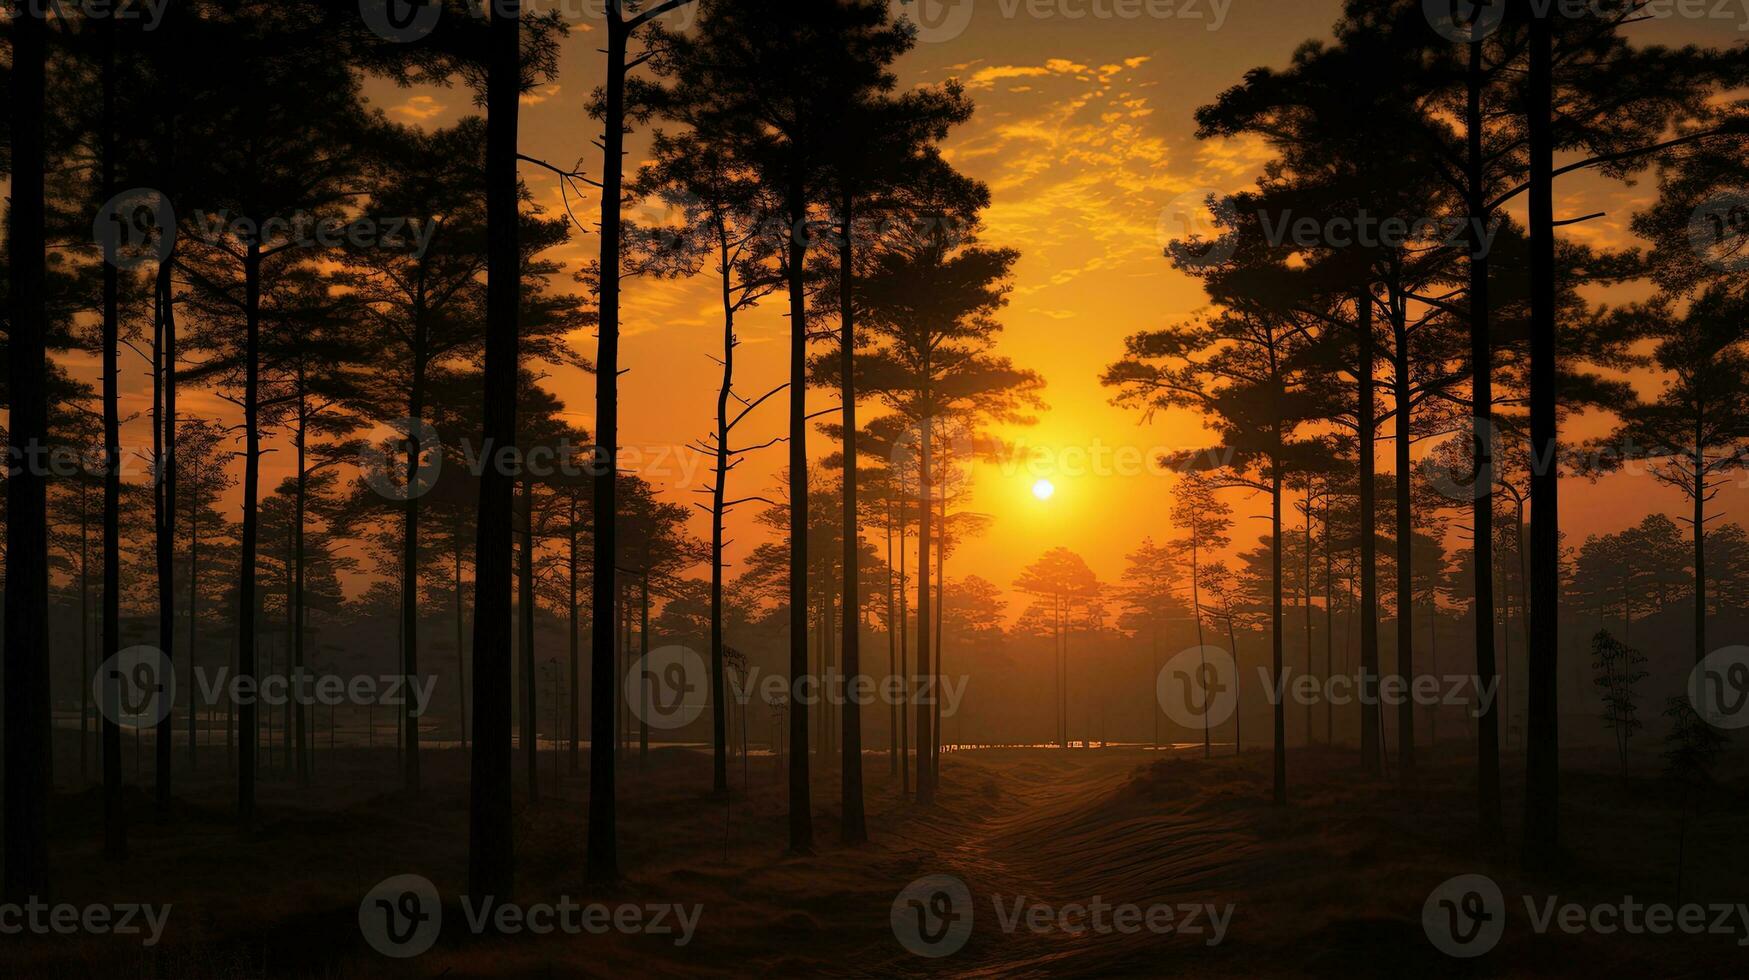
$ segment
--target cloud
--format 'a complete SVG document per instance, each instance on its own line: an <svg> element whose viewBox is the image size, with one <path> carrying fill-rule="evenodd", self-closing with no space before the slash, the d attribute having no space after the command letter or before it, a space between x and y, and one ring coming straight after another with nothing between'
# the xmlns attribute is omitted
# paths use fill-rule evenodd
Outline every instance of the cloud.
<svg viewBox="0 0 1749 980"><path fill-rule="evenodd" d="M444 104L437 101L434 97L427 95L414 95L399 105L391 107L388 111L393 114L398 115L415 122L422 122L441 115L447 108Z"/></svg>
<svg viewBox="0 0 1749 980"><path fill-rule="evenodd" d="M1016 78L1038 78L1054 76L1086 77L1090 69L1086 65L1060 58L1051 58L1042 65L1023 66L1015 65L1004 65L982 68L973 73L965 82L967 90L992 89L997 81Z"/></svg>
<svg viewBox="0 0 1749 980"><path fill-rule="evenodd" d="M520 97L520 104L524 106L531 106L540 104L559 94L562 87L556 83L531 92L525 93Z"/></svg>

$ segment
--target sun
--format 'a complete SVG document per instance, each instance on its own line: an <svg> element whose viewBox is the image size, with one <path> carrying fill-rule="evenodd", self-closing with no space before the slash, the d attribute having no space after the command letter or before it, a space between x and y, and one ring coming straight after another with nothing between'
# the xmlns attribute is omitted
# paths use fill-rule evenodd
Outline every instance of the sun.
<svg viewBox="0 0 1749 980"><path fill-rule="evenodd" d="M1032 485L1032 492L1036 499L1043 501L1051 499L1055 492L1055 486L1050 480L1041 478Z"/></svg>

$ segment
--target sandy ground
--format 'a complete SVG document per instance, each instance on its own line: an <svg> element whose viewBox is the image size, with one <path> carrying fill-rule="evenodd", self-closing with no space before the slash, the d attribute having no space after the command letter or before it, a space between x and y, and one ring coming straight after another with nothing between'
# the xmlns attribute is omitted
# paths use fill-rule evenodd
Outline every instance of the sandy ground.
<svg viewBox="0 0 1749 980"><path fill-rule="evenodd" d="M923 809L900 797L884 756L868 757L870 845L849 848L838 843L837 778L817 769L815 853L786 854L783 782L772 758L750 760L749 785L726 801L709 797L709 759L686 749L664 749L623 763L621 826L624 881L604 889L583 880L586 774L561 774L536 805L517 797L517 901L701 906L695 934L682 946L678 934L471 935L459 897L466 880L465 760L456 750L429 752L427 791L417 800L396 791L391 752L339 749L324 755L317 787L304 792L272 772L262 788L260 826L244 834L230 823L232 789L221 771L182 778L176 811L161 820L141 793L131 790L131 858L118 866L100 860L101 802L96 790L55 800L57 902L172 902L165 939L152 950L124 937L0 936L0 974L23 976L239 977L688 975L1251 976L1743 976L1749 922L1730 935L1537 934L1520 896L1593 903L1676 902L1677 800L1654 780L1574 772L1564 784L1567 844L1559 869L1530 877L1519 872L1512 843L1484 848L1474 834L1468 783L1454 743L1427 764L1411 789L1359 777L1351 751L1314 750L1293 755L1291 807L1269 806L1267 752L1203 759L1201 751L991 749L948 754L939 803ZM1689 825L1682 902L1749 902L1744 780L1736 777L1707 796ZM1507 899L1506 932L1494 951L1474 959L1451 959L1428 942L1421 908L1439 883L1466 872L1490 875ZM412 959L377 954L360 933L359 903L378 881L401 873L426 876L443 896L442 927L434 948ZM960 950L937 959L916 955L896 937L891 910L902 888L927 875L953 875L969 894L971 933ZM1173 910L1172 931L1081 929L1098 903ZM1009 921L1016 905L1043 905L1040 930ZM1517 791L1509 784L1508 824L1516 826ZM1218 936L1207 906L1225 919Z"/></svg>

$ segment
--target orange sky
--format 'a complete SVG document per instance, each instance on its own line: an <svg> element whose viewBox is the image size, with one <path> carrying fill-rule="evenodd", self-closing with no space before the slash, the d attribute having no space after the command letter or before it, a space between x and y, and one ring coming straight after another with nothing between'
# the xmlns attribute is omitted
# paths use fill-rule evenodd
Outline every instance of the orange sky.
<svg viewBox="0 0 1749 980"><path fill-rule="evenodd" d="M1052 9L1087 10L1089 17L1033 19L1024 3L979 0L961 33L919 46L898 65L902 86L961 78L978 107L974 119L955 133L945 150L955 166L989 183L995 201L986 216L986 241L1021 249L1000 349L1045 376L1048 410L1034 428L1008 433L1054 460L1042 470L981 466L970 508L995 517L991 531L954 558L949 577L976 572L1006 587L1025 564L1056 544L1075 548L1107 580L1117 578L1126 552L1144 536L1167 537L1170 478L1135 471L1152 450L1202 444L1193 418L1162 418L1143 428L1135 414L1112 407L1097 375L1119 355L1125 335L1185 318L1203 304L1202 292L1161 257L1162 229L1175 234L1180 201L1249 186L1268 153L1256 142L1198 143L1191 114L1256 64L1283 65L1298 42L1326 35L1340 8L1337 1L1182 0L1175 8L1198 17L1124 19L1091 14L1122 8L1087 0ZM678 448L707 431L714 412L720 315L708 276L687 282L628 285L622 354L622 442L663 463L645 474L683 501L702 480L704 460ZM579 18L562 53L560 78L524 100L524 153L598 174L597 125L581 107L601 75L600 25ZM1565 485L1562 523L1574 541L1676 506L1671 494L1642 477ZM1653 191L1578 178L1560 186L1556 209L1564 215L1606 210L1607 217L1562 232L1594 241L1623 242L1628 215ZM759 394L783 380L788 325L776 303L743 315L738 389ZM373 82L371 99L398 121L443 127L475 109L464 89L403 90ZM1636 28L1646 40L1692 40L1721 45L1741 42L1735 21L1645 24ZM548 380L582 426L593 428L593 383L581 372L563 371ZM778 446L737 470L735 493L770 492L783 459ZM124 363L128 394L122 411L144 414L150 401L138 361ZM559 186L547 172L525 165L523 174L544 207L560 212ZM749 443L781 433L784 411L776 399L747 426ZM748 510L735 523L732 562L761 540ZM574 269L597 249L594 235L582 234L555 256ZM232 414L212 393L190 393L185 411ZM1039 475L1052 477L1059 491L1048 503L1034 500L1029 488ZM1241 520L1234 531L1248 547L1264 529L1260 521ZM648 134L633 135L628 162L636 168ZM572 198L573 210L588 221L596 202ZM573 341L592 356L594 334L581 332ZM1718 502L1727 510L1744 498L1735 487ZM269 456L267 488L284 462ZM817 433L810 438L816 457L829 449ZM1262 511L1234 496L1241 513Z"/></svg>

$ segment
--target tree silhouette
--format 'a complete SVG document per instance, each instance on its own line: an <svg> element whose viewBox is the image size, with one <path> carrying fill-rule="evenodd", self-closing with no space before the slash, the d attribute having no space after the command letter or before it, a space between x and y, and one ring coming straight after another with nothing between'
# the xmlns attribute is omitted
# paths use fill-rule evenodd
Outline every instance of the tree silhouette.
<svg viewBox="0 0 1749 980"><path fill-rule="evenodd" d="M27 466L8 467L5 615L5 890L9 900L20 901L45 893L49 884L48 831L51 756L48 636L48 543L46 527L46 474ZM8 133L11 206L8 215L8 365L7 369L8 445L14 449L48 444L46 258L44 174L47 165L45 143L47 24L19 3L13 6Z"/></svg>
<svg viewBox="0 0 1749 980"><path fill-rule="evenodd" d="M782 386L757 397L745 397L735 392L736 317L783 284L772 265L778 244L766 225L774 206L748 165L736 158L725 134L697 131L679 138L658 134L653 148L656 161L640 173L636 188L643 194L657 194L683 210L685 248L708 259L719 279L723 321L722 380L718 390L715 432L695 448L712 459L714 475L711 483L712 559L710 630L711 700L713 715L713 792L727 793L727 739L724 693L723 571L724 521L734 507L760 498L729 498L728 475L748 453L775 443L735 445L730 437L758 406L782 390Z"/></svg>
<svg viewBox="0 0 1749 980"><path fill-rule="evenodd" d="M1068 731L1067 687L1069 675L1069 649L1074 610L1078 607L1084 610L1098 599L1104 587L1079 555L1066 548L1058 547L1048 551L1025 569L1013 585L1018 591L1036 597L1046 607L1055 645L1056 707L1057 740L1060 747L1068 748ZM920 772L919 789L923 785Z"/></svg>
<svg viewBox="0 0 1749 980"><path fill-rule="evenodd" d="M597 302L599 321L597 354L593 514L617 514L618 431L618 391L624 141L629 113L647 114L649 105L627 95L631 72L655 52L627 60L633 37L657 18L694 0L653 0L648 5L629 0L609 0L604 9L607 31L606 85L597 94L593 111L603 121ZM597 561L591 573L592 668L591 777L587 865L592 880L605 881L618 878L616 785L611 702L614 692L612 661L602 653L614 648L616 573L610 563ZM594 521L592 555L618 555L615 520Z"/></svg>
<svg viewBox="0 0 1749 980"><path fill-rule="evenodd" d="M785 245L781 261L789 292L790 342L789 482L791 495L790 665L792 679L807 673L807 494L806 401L808 322L806 299L810 206L823 191L821 171L840 124L835 111L895 85L889 64L911 44L911 32L892 20L887 6L870 0L853 0L800 7L772 0L706 0L697 31L676 43L680 99L698 104L698 118L710 129L732 134L764 183L782 199ZM790 705L790 848L804 853L812 848L811 800L808 775L808 706L793 698Z"/></svg>
<svg viewBox="0 0 1749 980"><path fill-rule="evenodd" d="M1156 545L1151 538L1144 538L1137 548L1126 556L1127 564L1118 593L1126 608L1119 622L1121 627L1148 638L1151 658L1150 682L1158 672L1160 634L1174 622L1182 620L1187 610L1177 594L1183 571L1177 564L1179 550L1172 544ZM1154 748L1159 749L1159 709L1153 698L1151 685L1147 688L1150 696ZM1209 753L1209 744L1205 717L1205 758ZM1191 567L1196 568L1196 556L1193 549Z"/></svg>
<svg viewBox="0 0 1749 980"><path fill-rule="evenodd" d="M1168 543L1180 560L1188 559L1191 573L1192 603L1198 646L1204 646L1202 588L1202 570L1211 555L1230 546L1231 508L1217 496L1215 487L1206 474L1193 471L1185 474L1175 488L1170 518L1182 534ZM1207 721L1205 717L1205 758L1212 753Z"/></svg>
<svg viewBox="0 0 1749 980"><path fill-rule="evenodd" d="M1107 368L1101 383L1116 389L1115 404L1141 409L1145 418L1162 409L1184 407L1202 410L1206 426L1213 428L1222 443L1211 449L1174 454L1170 460L1176 466L1209 472L1215 486L1243 488L1268 494L1271 502L1271 541L1281 542L1283 490L1288 471L1309 470L1323 454L1317 442L1296 439L1296 432L1308 419L1328 416L1306 332L1297 319L1258 304L1227 310L1207 320L1134 335L1126 340L1126 358ZM1273 548L1272 642L1275 677L1283 677L1284 610L1282 589L1283 549ZM1279 805L1286 802L1285 704L1278 698L1275 705L1274 799Z"/></svg>
<svg viewBox="0 0 1749 980"><path fill-rule="evenodd" d="M1692 507L1685 521L1691 526L1694 609L1693 654L1697 663L1707 656L1707 504L1715 498L1728 473L1749 464L1749 350L1745 349L1741 328L1746 310L1743 299L1719 284L1696 297L1685 314L1677 316L1667 302L1657 302L1632 313L1640 322L1639 334L1657 342L1652 360L1668 379L1654 401L1617 408L1622 424L1588 455L1604 469L1618 469L1632 459L1653 460L1652 477L1679 490Z"/></svg>

